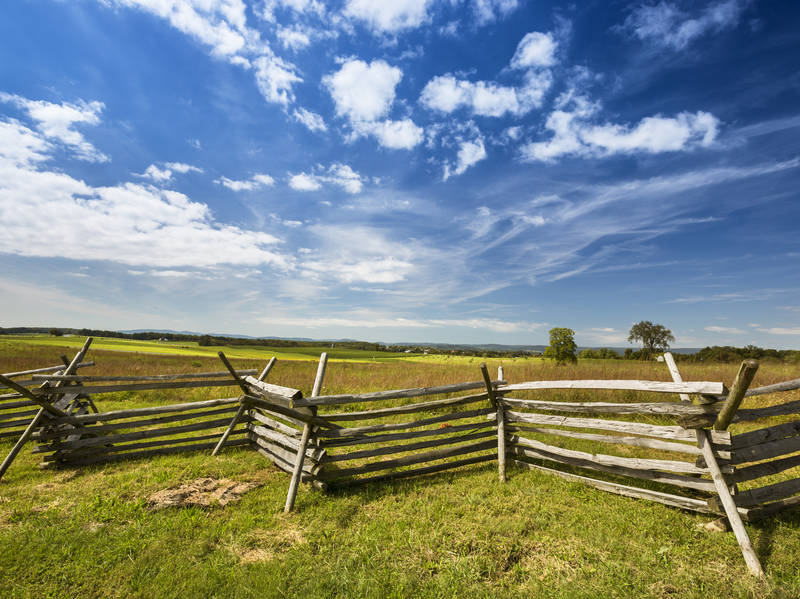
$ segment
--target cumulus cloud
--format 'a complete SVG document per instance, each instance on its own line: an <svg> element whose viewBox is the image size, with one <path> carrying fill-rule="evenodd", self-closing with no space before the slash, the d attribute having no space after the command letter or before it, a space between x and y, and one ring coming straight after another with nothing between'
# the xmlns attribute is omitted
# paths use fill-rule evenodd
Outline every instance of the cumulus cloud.
<svg viewBox="0 0 800 599"><path fill-rule="evenodd" d="M487 154L484 146L483 139L479 137L474 140L460 142L456 161L455 165L445 164L443 178L444 182L452 176L462 174L469 168L478 162L486 158Z"/></svg>
<svg viewBox="0 0 800 599"><path fill-rule="evenodd" d="M319 166L312 172L295 174L290 174L289 185L294 190L307 192L320 190L326 184L338 186L348 193L357 194L362 190L365 179L348 165L340 163L333 163L326 169Z"/></svg>
<svg viewBox="0 0 800 599"><path fill-rule="evenodd" d="M410 149L422 142L424 130L407 118L399 120L386 119L395 98L395 88L402 78L402 70L389 64L382 60L376 60L368 64L360 59L351 59L344 62L338 71L324 77L323 82L334 101L337 115L349 120L353 137L372 135L384 147L391 149Z"/></svg>
<svg viewBox="0 0 800 599"><path fill-rule="evenodd" d="M32 100L16 95L5 93L0 93L0 101L12 104L25 112L36 124L36 129L49 140L62 144L74 152L75 157L82 160L93 162L108 162L108 157L97 149L83 137L81 133L74 128L78 125L96 125L100 123L100 114L105 106L102 102L95 101L89 102L80 101L74 104L68 103L58 104L40 100Z"/></svg>
<svg viewBox="0 0 800 599"><path fill-rule="evenodd" d="M659 46L676 50L683 50L696 39L708 33L714 33L736 27L746 3L741 0L728 0L707 6L693 16L681 10L676 4L668 2L637 6L625 21L625 27L641 40L650 41Z"/></svg>
<svg viewBox="0 0 800 599"><path fill-rule="evenodd" d="M216 180L215 182L224 186L234 191L251 191L260 188L273 186L275 182L274 178L267 174L255 174L250 178L246 180L233 180L223 176Z"/></svg>
<svg viewBox="0 0 800 599"><path fill-rule="evenodd" d="M548 67L553 66L556 62L555 55L557 43L552 33L530 32L524 36L519 43L510 63L511 67L517 69L526 69L534 67Z"/></svg>
<svg viewBox="0 0 800 599"><path fill-rule="evenodd" d="M418 27L428 20L428 9L433 0L347 0L343 13L347 17L365 22L375 33L394 33L407 29Z"/></svg>
<svg viewBox="0 0 800 599"><path fill-rule="evenodd" d="M508 86L489 81L479 81L473 82L457 78L451 74L436 76L427 83L420 96L420 102L428 109L447 114L465 107L477 116L500 117L507 115L521 116L541 106L545 94L552 85L552 74L549 68L556 63L555 54L557 43L552 33L531 32L524 36L511 59L510 65L514 70L523 70L523 81L515 86Z"/></svg>
<svg viewBox="0 0 800 599"><path fill-rule="evenodd" d="M720 121L710 113L699 111L695 113L683 112L673 117L656 116L646 117L633 126L607 123L601 125L593 124L590 120L600 107L583 97L571 97L568 102L573 106L570 111L561 103L561 108L553 111L548 117L544 127L553 133L548 141L527 143L521 147L522 160L548 162L565 155L590 156L604 156L622 153L655 153L688 150L698 147L708 147L716 140Z"/></svg>
<svg viewBox="0 0 800 599"><path fill-rule="evenodd" d="M343 63L338 72L323 77L323 83L328 89L335 103L337 115L345 117L353 121L374 121L386 115L395 98L395 89L403 75L401 69L391 66L383 60L376 60L368 64L360 59L352 59Z"/></svg>
<svg viewBox="0 0 800 599"><path fill-rule="evenodd" d="M224 265L254 265L267 264L280 269L291 268L292 260L274 249L280 240L271 234L245 230L215 221L207 205L193 201L187 196L177 192L129 182L111 186L95 187L61 172L41 168L48 146L44 136L16 122L0 121L0 139L7 143L0 144L0 217L3 223L3 234L0 238L0 252L19 256L105 260L127 265L155 268L209 268ZM43 220L54 223L48 230L48 243L20 245L19 240L38 228Z"/></svg>

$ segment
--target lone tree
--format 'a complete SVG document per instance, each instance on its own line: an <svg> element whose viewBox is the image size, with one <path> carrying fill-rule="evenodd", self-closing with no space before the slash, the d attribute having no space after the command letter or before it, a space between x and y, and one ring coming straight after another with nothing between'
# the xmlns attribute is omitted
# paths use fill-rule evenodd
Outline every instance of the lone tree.
<svg viewBox="0 0 800 599"><path fill-rule="evenodd" d="M659 324L655 324L649 321L640 321L632 326L629 333L628 341L633 342L640 341L642 345L642 353L646 359L652 356L654 353L664 351L669 347L669 343L676 341L670 330Z"/></svg>
<svg viewBox="0 0 800 599"><path fill-rule="evenodd" d="M544 357L552 359L558 364L573 363L577 362L576 352L577 346L574 340L574 330L567 328L554 328L549 331L549 344L544 353Z"/></svg>

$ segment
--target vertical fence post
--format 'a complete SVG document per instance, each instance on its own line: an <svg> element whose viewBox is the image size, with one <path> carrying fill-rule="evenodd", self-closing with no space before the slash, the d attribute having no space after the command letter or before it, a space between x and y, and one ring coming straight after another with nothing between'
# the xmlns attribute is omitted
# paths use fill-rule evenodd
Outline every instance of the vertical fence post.
<svg viewBox="0 0 800 599"><path fill-rule="evenodd" d="M301 478L303 465L312 427L311 422L305 422L303 429L294 469L291 480L284 509L285 514L293 510L294 504L299 483ZM320 358L311 397L317 397L321 391L325 373L328 355L325 351L320 356ZM316 416L316 407L312 407L312 411Z"/></svg>
<svg viewBox="0 0 800 599"><path fill-rule="evenodd" d="M735 535L750 573L757 576L763 576L764 572L739 514L727 483L722 473L713 450L709 430L695 429L696 439L732 529ZM758 363L752 359L742 363L736 379L715 425L715 430L724 430L730 422L758 368ZM671 353L665 352L664 357L674 382L683 382ZM681 394L681 400L689 401L689 395ZM720 422L724 423L720 428L716 427ZM727 415L722 419L723 411Z"/></svg>
<svg viewBox="0 0 800 599"><path fill-rule="evenodd" d="M499 479L502 483L506 481L505 430L505 419L502 398L499 402L489 375L487 367L485 363L481 363L480 368L486 387L489 400L491 404L497 411L496 421L498 434L498 469Z"/></svg>

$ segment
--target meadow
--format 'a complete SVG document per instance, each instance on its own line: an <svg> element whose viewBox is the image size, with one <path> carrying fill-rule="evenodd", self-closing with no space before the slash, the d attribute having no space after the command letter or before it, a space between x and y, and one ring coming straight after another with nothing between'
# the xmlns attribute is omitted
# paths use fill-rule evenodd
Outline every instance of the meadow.
<svg viewBox="0 0 800 599"><path fill-rule="evenodd" d="M42 470L27 446L0 484L0 588L3 596L170 597L351 597L675 597L800 597L800 514L794 510L746 527L768 575L764 581L748 577L733 534L709 532L698 526L711 519L657 504L611 495L535 471L510 467L508 483L500 485L492 462L437 475L326 493L303 485L293 514L282 514L288 477L248 449L228 449L214 459L206 453L190 453L76 469ZM435 385L479 378L479 358L389 354L372 358L370 352L334 353L336 348L199 348L190 344L97 339L88 356L99 365L84 371L113 375L221 370L215 351L223 349L237 368L261 368L272 354L280 359L268 380L310 392L319 351L332 353L323 394ZM502 364L509 382L571 378L632 378L670 380L665 365L656 362L585 360L574 366L558 366L540 359L486 360L493 369ZM152 493L200 477L254 481L262 485L229 505L149 510L147 500ZM6 372L59 363L59 354L72 354L83 338L0 338L0 371ZM112 395L99 401L100 410L237 395L235 387ZM679 364L685 380L733 381L738 364ZM765 362L753 382L754 387L799 377L797 366ZM0 453L10 450L11 441L0 443Z"/></svg>

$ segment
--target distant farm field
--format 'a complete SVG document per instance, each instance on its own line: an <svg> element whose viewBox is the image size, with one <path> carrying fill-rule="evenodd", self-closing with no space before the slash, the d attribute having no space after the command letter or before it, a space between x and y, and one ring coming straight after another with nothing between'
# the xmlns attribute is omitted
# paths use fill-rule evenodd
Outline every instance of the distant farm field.
<svg viewBox="0 0 800 599"><path fill-rule="evenodd" d="M327 493L302 485L294 514L281 513L289 478L252 450L230 448L217 457L198 452L64 470L38 469L39 458L28 445L0 483L0 595L15 597L519 597L800 597L800 513L796 510L746 527L769 576L763 582L749 577L732 533L712 533L697 527L711 519L649 502L612 495L534 471L511 467L507 484L500 485L493 462L435 475ZM238 368L261 368L273 354L280 359L268 380L310 393L319 352L328 350L335 360L328 368L323 394L436 385L479 378L479 358L370 353L326 348L201 348L190 344L97 339L87 357L98 362L84 374L123 375L222 370L216 351L224 350ZM489 360L493 371L501 363L510 382L572 378L670 380L664 363L615 360L581 361L575 366L559 366L537 359ZM150 494L202 477L256 482L262 485L228 506L190 507L152 511L147 504ZM0 337L0 373L57 364L61 353L72 354L84 339L76 337ZM238 395L236 387L111 394L98 400L100 411ZM733 381L738 364L679 364L685 380ZM800 377L797 366L763 363L754 386ZM770 399L746 399L743 407L752 407ZM0 453L6 454L14 441L0 442ZM563 397L585 397L566 390ZM800 399L798 391L781 400Z"/></svg>

